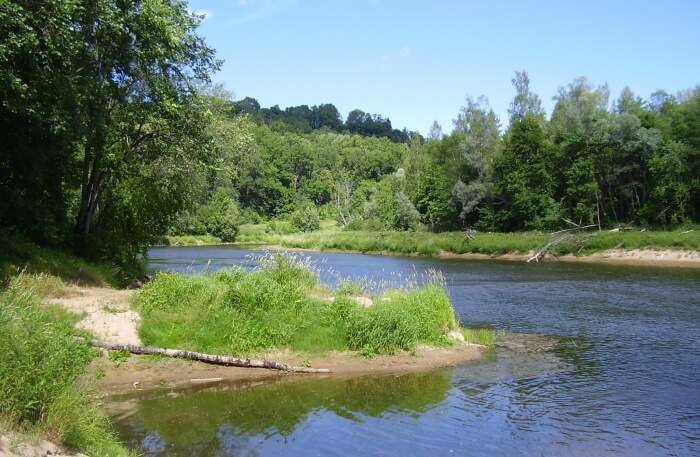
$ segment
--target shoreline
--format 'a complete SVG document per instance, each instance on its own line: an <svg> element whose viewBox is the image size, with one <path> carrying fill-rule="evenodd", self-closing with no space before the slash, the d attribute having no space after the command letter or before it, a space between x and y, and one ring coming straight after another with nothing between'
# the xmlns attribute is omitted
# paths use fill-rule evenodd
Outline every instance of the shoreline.
<svg viewBox="0 0 700 457"><path fill-rule="evenodd" d="M93 362L81 383L92 387L100 397L159 389L185 388L194 386L223 384L238 382L262 382L283 378L355 376L429 371L434 369L448 367L480 360L486 348L476 344L462 343L453 347L439 348L421 345L412 353L407 352L366 358L349 351L320 354L301 354L281 349L258 356L295 365L307 364L312 367L330 369L331 373L291 373L277 370L220 366L185 360L133 355L117 366L104 355Z"/></svg>
<svg viewBox="0 0 700 457"><path fill-rule="evenodd" d="M700 251L661 249L633 249L629 250L613 249L580 256L571 254L555 257L548 255L540 263L554 263L558 262L573 263L586 263L628 266L678 268L700 268ZM264 250L285 251L343 253L401 257L417 257L434 258L448 260L493 260L513 262L526 262L535 252L524 253L515 252L499 254L471 253L473 252L459 253L448 251L442 251L436 256L423 255L419 253L407 254L384 251L377 252L371 251L332 249L302 248L289 247L277 244L241 244L235 243L222 243L209 246L231 246L243 249L254 247Z"/></svg>

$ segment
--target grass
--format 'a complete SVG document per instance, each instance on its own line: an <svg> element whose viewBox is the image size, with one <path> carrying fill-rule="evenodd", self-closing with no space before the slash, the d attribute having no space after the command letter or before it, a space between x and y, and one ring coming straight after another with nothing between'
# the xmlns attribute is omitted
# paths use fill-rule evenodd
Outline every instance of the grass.
<svg viewBox="0 0 700 457"><path fill-rule="evenodd" d="M106 285L117 286L121 285L126 280L119 270L108 264L92 262L77 258L64 250L42 247L19 235L8 233L1 233L4 242L0 246L0 286L6 286L12 278L21 273L25 273L33 275L44 275L37 282L49 285L50 281L60 281L82 285L102 286ZM56 280L50 279L49 276L57 278ZM56 282L50 286L56 286Z"/></svg>
<svg viewBox="0 0 700 457"><path fill-rule="evenodd" d="M161 244L167 246L201 246L222 244L222 240L217 237L209 235L179 235L175 236L166 236L161 240Z"/></svg>
<svg viewBox="0 0 700 457"><path fill-rule="evenodd" d="M473 240L465 240L462 232L406 232L386 231L378 232L341 230L334 221L322 221L320 230L308 233L293 233L285 228L285 222L273 222L266 224L241 225L237 244L257 244L278 245L288 248L323 250L353 251L369 253L387 253L405 255L437 256L443 253L463 254L468 253L493 255L512 254L526 254L542 247L553 238L547 232L525 232L507 233L479 232ZM555 254L587 255L613 249L631 250L636 249L657 249L700 250L700 227L690 227L671 231L652 231L626 230L618 232L595 232L582 248L571 243L563 243L556 248Z"/></svg>
<svg viewBox="0 0 700 457"><path fill-rule="evenodd" d="M436 279L413 290L389 290L373 296L374 305L364 308L349 295L361 291L361 285L342 285L337 292L327 291L325 296L317 292L324 289L311 265L292 257L278 255L263 258L259 269L249 272L239 269L224 270L213 274L190 276L173 273L160 273L140 291L135 300L135 306L141 314L140 336L145 344L157 346L224 354L247 355L276 348L287 348L301 352L319 352L350 349L366 355L390 354L400 350L412 350L419 343L443 346L452 344L445 334L458 326L452 306L442 284Z"/></svg>
<svg viewBox="0 0 700 457"><path fill-rule="evenodd" d="M60 443L72 449L98 456L124 456L132 454L119 443L110 428L108 420L76 385L78 378L85 373L86 367L96 353L86 344L73 338L76 334L72 325L78 317L54 307L48 308L40 304L40 297L32 285L37 283L37 277L25 278L21 276L12 280L8 288L0 294L0 420L4 426L21 435L34 435Z"/></svg>
<svg viewBox="0 0 700 457"><path fill-rule="evenodd" d="M50 297L61 297L66 295L69 290L69 286L61 278L45 273L27 273L23 272L13 277L9 281L9 287L12 289L24 289L31 290L41 298Z"/></svg>
<svg viewBox="0 0 700 457"><path fill-rule="evenodd" d="M486 328L462 328L461 332L465 340L465 342L479 344L489 347L495 346L497 336L496 332L492 329Z"/></svg>
<svg viewBox="0 0 700 457"><path fill-rule="evenodd" d="M321 230L310 233L301 233L271 236L264 236L254 239L254 232L250 232L246 240L250 242L278 244L288 248L352 251L376 253L385 252L394 254L436 256L444 252L457 254L472 253L493 255L510 254L525 254L540 248L552 239L550 234L541 232L527 232L507 233L479 232L473 240L466 240L461 232L403 232L389 231L377 232L355 231L342 231L325 220ZM582 248L571 243L563 243L555 250L558 255L569 254L586 255L613 249L667 249L700 250L700 230L679 229L672 231L650 231L628 230L617 232L601 231L590 238Z"/></svg>

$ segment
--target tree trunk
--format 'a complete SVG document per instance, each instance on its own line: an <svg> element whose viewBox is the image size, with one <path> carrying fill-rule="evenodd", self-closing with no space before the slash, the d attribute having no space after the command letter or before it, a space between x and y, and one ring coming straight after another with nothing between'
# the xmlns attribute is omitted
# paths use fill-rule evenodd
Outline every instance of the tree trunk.
<svg viewBox="0 0 700 457"><path fill-rule="evenodd" d="M216 365L231 366L250 368L257 368L272 369L291 372L312 373L329 373L330 369L325 369L305 367L297 367L275 361L237 358L229 356L207 354L190 351L160 348L154 347L119 344L93 339L89 341L92 346L110 350L120 350L127 351L134 354L156 354L168 357L193 360Z"/></svg>

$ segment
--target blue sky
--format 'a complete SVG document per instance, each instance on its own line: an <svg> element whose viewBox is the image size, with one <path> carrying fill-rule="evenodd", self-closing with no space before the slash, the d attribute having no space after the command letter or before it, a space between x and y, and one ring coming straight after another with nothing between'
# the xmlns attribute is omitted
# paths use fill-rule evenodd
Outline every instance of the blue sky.
<svg viewBox="0 0 700 457"><path fill-rule="evenodd" d="M539 94L549 115L558 88L583 75L596 84L608 83L614 99L626 84L644 98L658 88L673 92L700 84L700 0L676 1L498 1L284 0L190 0L190 8L208 15L199 30L226 63L214 79L225 84L238 98L253 96L264 106L334 103L344 116L354 107L389 117L395 127L426 132L434 119L448 132L465 95L485 95L504 122L513 93L510 81L515 70L527 69L533 90Z"/></svg>

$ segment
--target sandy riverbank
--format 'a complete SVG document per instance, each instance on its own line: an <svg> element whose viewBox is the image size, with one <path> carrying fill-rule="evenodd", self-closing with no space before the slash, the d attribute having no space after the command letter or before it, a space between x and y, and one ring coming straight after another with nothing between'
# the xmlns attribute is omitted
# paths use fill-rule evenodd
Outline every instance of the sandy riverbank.
<svg viewBox="0 0 700 457"><path fill-rule="evenodd" d="M199 362L159 357L133 355L121 363L114 363L105 354L93 362L83 382L95 386L99 392L113 393L122 391L205 383L271 379L282 376L311 376L308 374L292 374L277 370L230 367L211 365ZM273 360L295 366L307 366L330 369L331 373L323 375L356 375L429 370L479 359L484 348L478 345L456 342L454 347L445 348L419 347L412 353L366 358L351 352L332 352L320 355L295 353L288 351L275 351L254 355L259 359ZM130 301L135 291L93 287L71 287L62 297L46 299L48 303L57 304L84 317L75 326L90 332L98 339L115 343L141 345L137 330L139 315L130 308Z"/></svg>
<svg viewBox="0 0 700 457"><path fill-rule="evenodd" d="M454 366L463 363L480 359L484 348L477 345L460 344L450 348L419 347L414 353L402 353L390 356L380 356L372 358L366 358L350 352L332 352L320 355L297 354L286 351L276 351L256 356L295 365L307 364L312 367L329 369L331 373L315 374L289 373L277 370L216 366L203 363L176 359L157 358L145 356L132 356L118 366L105 357L98 358L92 365L84 382L93 383L97 391L111 394L139 390L158 388L184 387L191 385L245 381L261 381L293 376L297 377L358 376L368 374L380 374L425 371L442 367ZM98 380L94 374L98 372L102 374Z"/></svg>
<svg viewBox="0 0 700 457"><path fill-rule="evenodd" d="M592 254L577 256L571 254L555 257L549 254L542 262L597 263L616 265L635 266L675 267L684 268L700 268L700 251L639 249L628 250L614 249ZM484 260L493 260L525 262L535 254L534 252L522 253L487 254L481 253L456 253L442 250L437 257L441 259ZM277 251L318 252L346 253L408 257L419 257L419 254L409 255L385 251L379 252L365 252L353 250L341 250L333 249L323 250L308 248L292 248L279 245L257 245L258 248ZM242 244L240 248L246 248Z"/></svg>
<svg viewBox="0 0 700 457"><path fill-rule="evenodd" d="M638 249L630 250L615 249L587 255L577 256L569 254L557 257L548 256L543 260L547 262L594 263L601 263L617 265L695 268L700 268L700 251ZM443 251L439 257L445 259L486 260L520 261L525 262L535 254L532 252L524 254L518 253L512 253L497 255L470 253L457 254Z"/></svg>

